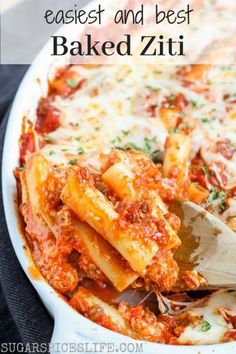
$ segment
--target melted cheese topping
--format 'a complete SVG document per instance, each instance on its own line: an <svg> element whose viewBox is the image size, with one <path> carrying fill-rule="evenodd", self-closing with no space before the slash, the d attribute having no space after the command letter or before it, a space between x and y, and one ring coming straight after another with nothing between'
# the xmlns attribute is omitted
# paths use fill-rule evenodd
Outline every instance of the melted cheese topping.
<svg viewBox="0 0 236 354"><path fill-rule="evenodd" d="M236 292L223 291L219 291L210 296L205 305L193 309L188 313L195 318L192 324L186 327L184 331L178 339L179 343L184 344L202 345L203 344L212 344L223 341L226 332L233 329L232 324L227 321L222 315L222 310L226 310L236 314Z"/></svg>
<svg viewBox="0 0 236 354"><path fill-rule="evenodd" d="M176 67L172 66L168 67L140 66L125 66L103 66L94 70L85 69L80 66L74 67L80 77L87 78L87 85L73 95L65 98L59 96L55 98L54 105L61 113L61 127L50 135L54 143L66 145L72 150L81 147L88 151L92 149L105 149L114 146L121 146L131 142L137 144L140 148L144 148L144 138L156 137L156 142L151 150L159 148L163 150L166 137L168 132L161 120L157 117L149 117L145 109L147 97L151 95L150 101L158 107L166 97L182 93L190 103L184 113L184 122L195 126L191 134L194 143L193 147L194 153L202 147L207 147L212 140L223 140L228 139L236 148L236 110L228 111L224 98L227 94L236 98L236 67L217 67L210 70L208 83L203 87L205 91L198 93L190 88L183 86L176 76Z"/></svg>
<svg viewBox="0 0 236 354"><path fill-rule="evenodd" d="M53 162L65 162L82 152L100 151L106 152L115 147L122 148L129 145L149 153L158 152L162 157L166 137L173 132L168 130L161 118L158 110L168 98L181 94L185 97L188 103L181 114L182 123L177 127L180 131L188 127L192 142L191 159L199 152L207 167L213 170L217 175L222 189L228 190L236 186L236 111L235 107L236 95L236 66L215 66L207 69L207 80L197 80L194 85L185 85L176 73L180 68L173 66L134 65L102 66L92 69L77 65L73 67L79 78L87 80L85 86L68 97L56 96L53 103L54 107L60 112L60 127L49 135L51 142L42 149L46 156ZM213 148L217 142L227 141L233 152L233 157L229 160ZM221 183L221 177L219 171L219 164L224 166L226 180Z"/></svg>

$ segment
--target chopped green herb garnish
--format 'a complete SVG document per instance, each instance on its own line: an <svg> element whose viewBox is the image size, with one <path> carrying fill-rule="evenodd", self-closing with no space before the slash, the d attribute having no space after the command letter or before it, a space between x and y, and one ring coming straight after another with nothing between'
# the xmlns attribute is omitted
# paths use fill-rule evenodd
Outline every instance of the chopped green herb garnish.
<svg viewBox="0 0 236 354"><path fill-rule="evenodd" d="M130 132L129 130L125 131L126 130L122 130L123 135L127 136Z"/></svg>
<svg viewBox="0 0 236 354"><path fill-rule="evenodd" d="M25 169L25 165L20 165L18 168L19 171L23 171Z"/></svg>
<svg viewBox="0 0 236 354"><path fill-rule="evenodd" d="M209 119L207 118L203 118L201 119L202 123L208 123L209 121Z"/></svg>
<svg viewBox="0 0 236 354"><path fill-rule="evenodd" d="M219 205L219 206L222 211L225 211L226 209L226 202L225 204L224 202Z"/></svg>
<svg viewBox="0 0 236 354"><path fill-rule="evenodd" d="M49 135L45 135L44 138L45 141L48 142L52 142L53 140L54 139L50 136Z"/></svg>
<svg viewBox="0 0 236 354"><path fill-rule="evenodd" d="M83 154L84 152L84 148L80 147L78 150L78 154Z"/></svg>
<svg viewBox="0 0 236 354"><path fill-rule="evenodd" d="M203 326L202 324L201 330L202 332L206 332L210 330L212 326L208 321L204 321Z"/></svg>
<svg viewBox="0 0 236 354"><path fill-rule="evenodd" d="M75 165L77 161L77 159L73 159L69 161L68 164L71 165Z"/></svg>
<svg viewBox="0 0 236 354"><path fill-rule="evenodd" d="M70 151L68 149L64 148L60 150L63 152L65 152Z"/></svg>
<svg viewBox="0 0 236 354"><path fill-rule="evenodd" d="M144 139L144 143L143 147L141 147L132 142L130 142L124 145L125 146L116 145L117 142L115 138L112 142L114 146L115 144L114 148L119 149L125 151L130 150L134 150L143 152L148 153L151 155L153 154L153 159L157 152L159 153L159 150L152 151L156 145L157 141L157 137L155 136L154 136L150 138L146 137ZM124 130L123 133L125 133ZM126 132L127 133L130 131Z"/></svg>
<svg viewBox="0 0 236 354"><path fill-rule="evenodd" d="M180 128L183 129L184 129L188 128L188 123L184 122L182 124L181 122Z"/></svg>
<svg viewBox="0 0 236 354"><path fill-rule="evenodd" d="M211 193L210 194L208 198L208 201L209 203L217 199L224 199L226 195L226 194L224 191L220 191L216 188L218 187L212 187Z"/></svg>
<svg viewBox="0 0 236 354"><path fill-rule="evenodd" d="M81 138L80 136L76 137L75 136L75 140L79 142L80 142Z"/></svg>
<svg viewBox="0 0 236 354"><path fill-rule="evenodd" d="M111 143L114 145L121 142L121 139L118 135L115 139L111 140Z"/></svg>
<svg viewBox="0 0 236 354"><path fill-rule="evenodd" d="M134 143L130 142L131 143L128 143L122 147L123 146L115 146L115 148L120 150L127 151L132 150L143 151L143 149L139 147Z"/></svg>
<svg viewBox="0 0 236 354"><path fill-rule="evenodd" d="M101 128L100 127L96 127L95 130L95 131L99 131Z"/></svg>
<svg viewBox="0 0 236 354"><path fill-rule="evenodd" d="M151 86L152 85L145 85L145 88L148 89L155 91L160 91L160 88Z"/></svg>
<svg viewBox="0 0 236 354"><path fill-rule="evenodd" d="M190 103L191 104L193 108L201 108L204 104L201 103L201 102L193 100L191 100Z"/></svg>
<svg viewBox="0 0 236 354"><path fill-rule="evenodd" d="M149 139L150 142L155 143L157 142L157 136L153 136L153 137ZM147 139L148 139L148 138L147 137Z"/></svg>
<svg viewBox="0 0 236 354"><path fill-rule="evenodd" d="M146 152L150 152L151 148L151 145L148 139L146 137L144 140L144 149L142 149Z"/></svg>
<svg viewBox="0 0 236 354"><path fill-rule="evenodd" d="M74 127L79 127L79 123L75 123L71 122L69 124Z"/></svg>
<svg viewBox="0 0 236 354"><path fill-rule="evenodd" d="M218 198L222 199L223 198L227 195L226 194L224 191L220 191L218 195Z"/></svg>
<svg viewBox="0 0 236 354"><path fill-rule="evenodd" d="M157 138L158 137L154 136L151 138L145 137L144 140L144 146L143 151L147 153L150 153L152 149L152 145L156 143L157 142Z"/></svg>
<svg viewBox="0 0 236 354"><path fill-rule="evenodd" d="M207 177L209 174L209 170L208 166L204 166L203 165L202 170Z"/></svg>
<svg viewBox="0 0 236 354"><path fill-rule="evenodd" d="M169 312L169 306L168 308L167 304L163 303L165 308L165 309L163 313L164 314L168 314Z"/></svg>
<svg viewBox="0 0 236 354"><path fill-rule="evenodd" d="M138 151L142 151L142 147L141 149L137 144L131 142L131 143L126 144L131 147L133 149Z"/></svg>
<svg viewBox="0 0 236 354"><path fill-rule="evenodd" d="M171 129L167 132L171 135L177 133L179 133L179 128L172 128L174 129Z"/></svg>
<svg viewBox="0 0 236 354"><path fill-rule="evenodd" d="M71 79L67 80L68 87L69 86L72 88L76 88L77 86L77 82L75 80Z"/></svg>
<svg viewBox="0 0 236 354"><path fill-rule="evenodd" d="M172 101L176 99L176 96L172 94L173 95L168 96L167 100L170 101Z"/></svg>
<svg viewBox="0 0 236 354"><path fill-rule="evenodd" d="M50 152L49 150L49 156L51 156L55 154L55 151L51 150Z"/></svg>
<svg viewBox="0 0 236 354"><path fill-rule="evenodd" d="M209 203L216 199L217 199L217 188L215 187L213 187L211 193L209 194L208 201Z"/></svg>

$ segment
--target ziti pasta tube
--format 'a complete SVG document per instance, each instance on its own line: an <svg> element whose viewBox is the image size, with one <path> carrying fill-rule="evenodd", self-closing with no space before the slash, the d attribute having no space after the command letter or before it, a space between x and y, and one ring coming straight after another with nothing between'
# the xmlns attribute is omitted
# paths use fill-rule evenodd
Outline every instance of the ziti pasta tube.
<svg viewBox="0 0 236 354"><path fill-rule="evenodd" d="M72 175L68 180L61 194L61 199L68 207L72 209L81 220L86 222L100 234L127 260L133 270L137 272L141 275L144 274L146 266L148 265L159 248L156 242L150 236L149 232L142 228L142 225L137 226L127 221L119 219L119 214L114 210L113 206L100 191L97 190L86 175L85 169L80 168L80 172L76 175Z"/></svg>
<svg viewBox="0 0 236 354"><path fill-rule="evenodd" d="M79 239L79 243L83 244L82 254L83 253L87 254L89 257L96 265L106 276L113 284L118 291L122 291L128 287L132 282L136 280L138 276L129 266L126 260L100 235L92 228L86 223L82 222L78 220L73 220L73 225L75 229L73 233L73 238Z"/></svg>
<svg viewBox="0 0 236 354"><path fill-rule="evenodd" d="M163 171L164 177L172 178L175 179L178 186L179 196L180 199L186 199L187 190L188 184L188 165L190 156L191 146L191 140L189 136L182 134L174 134L167 137L165 147L165 151L163 165Z"/></svg>
<svg viewBox="0 0 236 354"><path fill-rule="evenodd" d="M106 170L102 177L103 181L107 183L116 193L122 200L128 199L135 202L142 198L142 196L145 191L145 186L137 188L135 185L135 165L132 165L132 160L127 161L127 158L122 158L122 154L118 155L122 160L116 163ZM179 246L181 242L176 233L165 218L164 215L168 213L167 207L158 194L157 190L150 190L147 194L152 207L152 215L163 221L165 229L169 236L168 249L174 248Z"/></svg>
<svg viewBox="0 0 236 354"><path fill-rule="evenodd" d="M119 313L114 306L109 305L96 296L86 289L84 287L80 286L76 292L71 298L70 303L74 308L87 317L98 324L119 333L133 337L136 337L136 333L130 327L128 323ZM96 307L97 311L93 311Z"/></svg>

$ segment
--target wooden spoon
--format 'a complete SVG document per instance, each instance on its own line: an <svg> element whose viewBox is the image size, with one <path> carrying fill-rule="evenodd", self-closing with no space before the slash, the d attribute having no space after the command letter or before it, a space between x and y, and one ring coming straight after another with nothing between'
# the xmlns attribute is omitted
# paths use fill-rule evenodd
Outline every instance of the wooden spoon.
<svg viewBox="0 0 236 354"><path fill-rule="evenodd" d="M180 270L180 275L186 270L195 270L203 276L207 280L209 288L228 287L236 287L236 234L220 220L199 206L189 202L179 203L174 202L169 209L180 217L182 225L178 234L182 242L182 244L175 254L175 258L178 263Z"/></svg>

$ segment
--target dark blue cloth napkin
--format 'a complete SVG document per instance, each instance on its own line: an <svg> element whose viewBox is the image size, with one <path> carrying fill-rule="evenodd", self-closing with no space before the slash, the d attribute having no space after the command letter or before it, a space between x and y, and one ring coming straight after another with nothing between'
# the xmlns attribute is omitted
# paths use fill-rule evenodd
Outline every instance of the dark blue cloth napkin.
<svg viewBox="0 0 236 354"><path fill-rule="evenodd" d="M37 294L25 275L15 255L9 236L5 220L2 202L2 187L0 194L0 343L6 342L25 343L49 343L51 338L54 323L44 307ZM9 107L14 97L15 93L24 74L28 66L18 65L0 65L0 118L1 122L0 135L0 154L2 162L2 153L4 137L9 113Z"/></svg>

